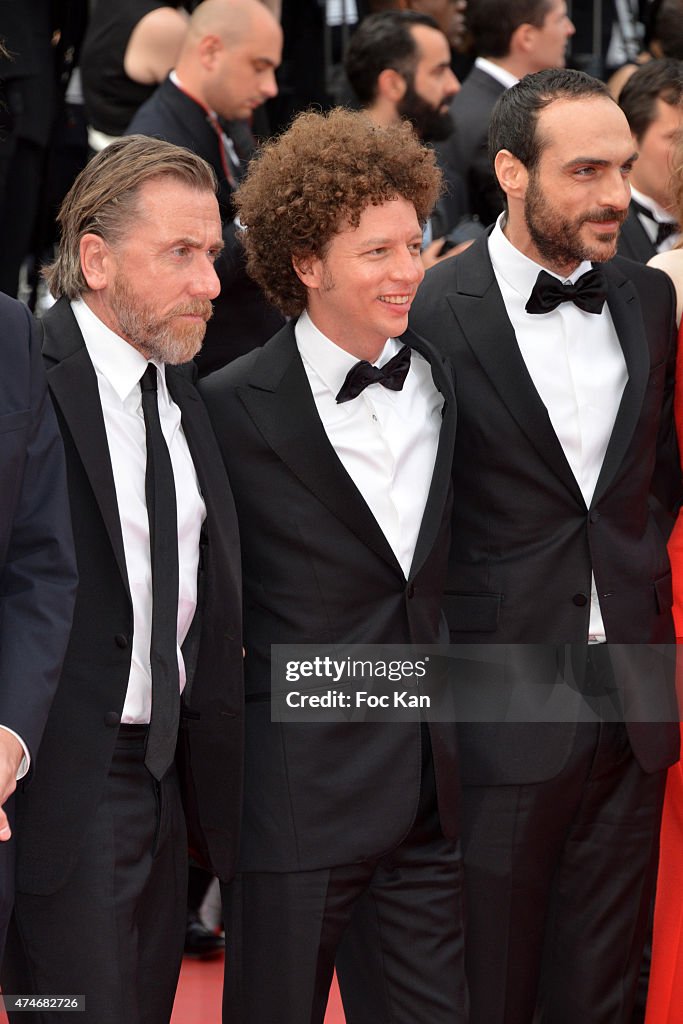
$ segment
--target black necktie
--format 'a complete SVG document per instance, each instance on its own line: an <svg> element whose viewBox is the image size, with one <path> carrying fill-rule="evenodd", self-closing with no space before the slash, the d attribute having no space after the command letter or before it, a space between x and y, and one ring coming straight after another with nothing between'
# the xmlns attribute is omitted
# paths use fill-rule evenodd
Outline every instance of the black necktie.
<svg viewBox="0 0 683 1024"><path fill-rule="evenodd" d="M372 384L377 383L391 390L397 391L402 389L410 366L411 349L404 345L399 352L381 367L376 367L367 361L362 360L355 364L348 373L342 386L336 397L336 402L340 404L356 398L367 387Z"/></svg>
<svg viewBox="0 0 683 1024"><path fill-rule="evenodd" d="M171 460L161 427L157 398L157 368L150 362L141 380L142 406L146 430L147 455L145 489L149 523L152 576L152 620L150 654L152 685L152 705L150 726L145 755L145 765L156 779L161 779L174 759L179 723L179 677L177 655L177 625L179 574L178 561L178 536L175 485Z"/></svg>
<svg viewBox="0 0 683 1024"><path fill-rule="evenodd" d="M664 222L657 220L653 212L633 198L631 201L632 205L638 214L647 217L657 228L657 235L653 243L654 246L657 250L672 234L679 232L679 226L676 222L668 221Z"/></svg>
<svg viewBox="0 0 683 1024"><path fill-rule="evenodd" d="M570 301L584 311L597 314L601 313L607 294L607 285L605 277L601 269L595 268L580 277L575 284L564 284L557 278L543 270L539 272L537 279L525 308L528 313L535 314L547 313L555 309L563 302Z"/></svg>

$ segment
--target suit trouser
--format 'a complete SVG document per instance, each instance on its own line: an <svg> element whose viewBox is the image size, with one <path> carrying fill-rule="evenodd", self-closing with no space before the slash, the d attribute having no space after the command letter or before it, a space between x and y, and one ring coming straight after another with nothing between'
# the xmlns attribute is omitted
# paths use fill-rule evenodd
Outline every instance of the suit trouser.
<svg viewBox="0 0 683 1024"><path fill-rule="evenodd" d="M5 947L5 941L14 901L15 873L15 842L13 838L0 844L0 961ZM14 793L3 806L11 826L14 831L14 808L15 798Z"/></svg>
<svg viewBox="0 0 683 1024"><path fill-rule="evenodd" d="M362 898L368 904L371 930L378 935L378 958L364 984L381 991L387 1014L373 1019L373 1024L465 1024L467 1018L462 909L462 868L459 847L443 837L438 818L433 768L430 755L423 772L420 802L412 830L399 846L383 856L351 865L292 873L243 873L223 889L227 949L223 1017L225 1024L322 1024L338 949L357 902Z"/></svg>
<svg viewBox="0 0 683 1024"><path fill-rule="evenodd" d="M463 787L463 838L465 866L467 938L466 965L472 1003L470 1024L627 1024L631 1019L655 876L665 772L646 774L633 756L625 724L578 724L573 749L567 764L555 778L539 784Z"/></svg>
<svg viewBox="0 0 683 1024"><path fill-rule="evenodd" d="M67 881L57 892L43 896L18 892L1 976L5 993L44 995L85 994L85 1012L77 1014L78 1024L168 1024L170 1018L183 950L186 918L187 839L177 780L174 769L158 784L144 766L145 729L122 727L102 796ZM65 1013L20 1014L9 1014L19 1024L63 1024ZM49 853L50 836L45 835L46 857Z"/></svg>

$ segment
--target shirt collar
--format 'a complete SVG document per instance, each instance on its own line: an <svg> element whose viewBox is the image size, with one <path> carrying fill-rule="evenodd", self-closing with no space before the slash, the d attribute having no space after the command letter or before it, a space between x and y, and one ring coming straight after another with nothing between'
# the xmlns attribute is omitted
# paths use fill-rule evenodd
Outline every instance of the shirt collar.
<svg viewBox="0 0 683 1024"><path fill-rule="evenodd" d="M661 207L656 201L642 193L631 184L631 191L632 199L651 212L654 220L658 223L676 223L675 219L670 212Z"/></svg>
<svg viewBox="0 0 683 1024"><path fill-rule="evenodd" d="M71 307L79 327L90 358L97 373L108 381L123 403L139 382L148 365L148 360L134 347L114 332L98 318L83 299L78 299L71 302ZM160 390L166 393L164 366L153 359L153 364L157 367Z"/></svg>
<svg viewBox="0 0 683 1024"><path fill-rule="evenodd" d="M540 270L544 270L559 280L575 283L583 274L592 269L592 263L584 261L567 277L562 277L532 260L516 248L503 233L502 226L505 213L499 216L488 240L489 254L496 273L505 280L507 284L528 301Z"/></svg>
<svg viewBox="0 0 683 1024"><path fill-rule="evenodd" d="M475 61L475 66L493 78L506 88L510 88L518 83L519 79L509 71L497 64L483 57L477 57Z"/></svg>
<svg viewBox="0 0 683 1024"><path fill-rule="evenodd" d="M296 322L294 330L298 349L304 363L315 372L332 395L336 396L343 384L349 371L360 360L326 337L315 325L305 310ZM396 340L389 338L374 365L382 365L402 347Z"/></svg>

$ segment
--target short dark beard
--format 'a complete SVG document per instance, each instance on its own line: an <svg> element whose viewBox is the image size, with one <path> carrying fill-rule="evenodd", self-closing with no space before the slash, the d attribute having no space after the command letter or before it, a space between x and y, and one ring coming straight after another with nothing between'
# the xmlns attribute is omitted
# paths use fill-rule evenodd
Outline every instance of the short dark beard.
<svg viewBox="0 0 683 1024"><path fill-rule="evenodd" d="M581 238L580 229L585 222L600 222L617 221L621 226L629 211L606 207L588 211L579 218L569 220L560 213L542 189L537 174L530 172L524 205L524 216L529 235L544 263L548 268L575 266L584 261L603 262L613 257L616 251L618 232L612 232L597 236L597 241L603 243L601 247L589 245Z"/></svg>
<svg viewBox="0 0 683 1024"><path fill-rule="evenodd" d="M416 92L411 81L407 81L406 92L397 107L397 111L401 117L409 121L413 126L417 135L422 142L434 142L441 141L449 137L456 128L449 108L443 112L440 108L435 108Z"/></svg>

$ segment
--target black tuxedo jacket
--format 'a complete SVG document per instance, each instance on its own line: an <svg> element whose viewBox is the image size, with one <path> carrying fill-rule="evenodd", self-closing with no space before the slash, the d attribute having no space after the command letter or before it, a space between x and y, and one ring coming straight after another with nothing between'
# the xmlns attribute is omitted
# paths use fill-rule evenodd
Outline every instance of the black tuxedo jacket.
<svg viewBox="0 0 683 1024"><path fill-rule="evenodd" d="M657 251L653 243L642 225L632 203L620 232L618 242L618 253L622 256L640 263L646 263L656 255Z"/></svg>
<svg viewBox="0 0 683 1024"><path fill-rule="evenodd" d="M488 128L492 110L505 87L491 76L477 67L473 67L464 82L460 91L452 100L451 111L455 124L455 131L451 137L437 146L437 150L445 163L464 176L469 196L469 210L485 225L494 221L503 208L503 199L488 153Z"/></svg>
<svg viewBox="0 0 683 1024"><path fill-rule="evenodd" d="M69 636L77 580L68 503L63 448L47 392L40 354L40 331L24 306L0 293L1 351L4 369L0 377L0 663L0 724L21 735L32 758L31 775Z"/></svg>
<svg viewBox="0 0 683 1024"><path fill-rule="evenodd" d="M609 283L608 304L622 347L629 376L591 505L588 509L520 352L489 258L486 237L463 254L428 273L414 304L411 323L453 363L459 414L453 469L455 504L445 609L453 643L509 644L511 659L525 656L518 645L584 645L588 631L592 569L600 598L607 639L616 646L673 643L671 577L664 534L652 508L673 510L681 495L671 408L675 335L675 301L667 276L618 257L604 267ZM463 776L474 782L535 782L559 772L570 750L573 727L564 724L543 727L471 725L461 727ZM677 757L677 726L630 726L633 749L647 771L663 767ZM649 703L656 681L652 672L636 671L636 662L616 680L626 689L625 701L633 717ZM666 693L666 668L653 656L662 673L661 686ZM647 659L652 652L633 647L633 655Z"/></svg>
<svg viewBox="0 0 683 1024"><path fill-rule="evenodd" d="M22 891L40 894L54 893L67 878L78 854L79 845L97 805L110 765L129 675L133 617L116 495L96 375L68 301L63 299L45 315L43 353L51 393L65 444L70 498L80 582L71 637L61 677L46 729L34 782L23 795L18 808L18 886ZM183 710L184 743L192 771L185 794L190 818L202 831L190 838L220 877L229 878L235 857L241 784L242 742L242 704L239 546L234 508L228 483L205 411L193 386L191 367L165 367L170 394L181 409L183 426L207 509L200 591L204 595L190 633L193 650L185 657L189 670Z"/></svg>
<svg viewBox="0 0 683 1024"><path fill-rule="evenodd" d="M208 121L205 111L167 78L136 113L126 131L127 135L135 133L158 138L189 149L205 160L213 167L218 179L218 195L225 247L215 266L221 283L221 292L214 304L214 315L208 325L203 350L197 358L200 375L207 374L268 340L283 325L283 317L265 299L260 289L246 273L244 249L236 234L231 186L225 176L221 160L218 136ZM243 121L224 124L244 165L253 152L253 139Z"/></svg>
<svg viewBox="0 0 683 1024"><path fill-rule="evenodd" d="M243 553L246 702L245 805L241 865L245 870L280 871L308 870L351 863L393 848L407 834L416 812L421 776L421 728L419 723L275 723L270 720L270 645L292 643L336 644L343 643L437 643L442 627L441 598L446 566L450 512L449 479L455 421L449 366L423 341L410 332L401 339L427 356L437 385L446 401L434 475L410 573L407 580L378 524L332 448L319 418L290 322L264 346L200 383L229 473L237 507ZM431 736L442 826L449 837L457 834L457 773L454 726L431 726Z"/></svg>

